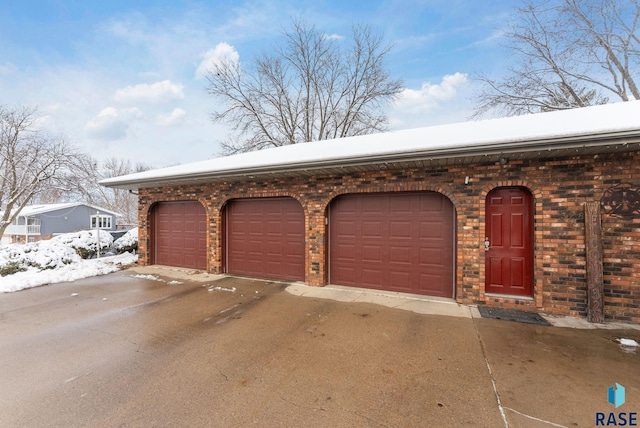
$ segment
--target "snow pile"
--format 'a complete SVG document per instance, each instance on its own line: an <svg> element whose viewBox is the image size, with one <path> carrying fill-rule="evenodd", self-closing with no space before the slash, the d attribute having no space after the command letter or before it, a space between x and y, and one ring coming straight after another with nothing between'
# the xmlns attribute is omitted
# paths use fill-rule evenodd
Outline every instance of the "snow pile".
<svg viewBox="0 0 640 428"><path fill-rule="evenodd" d="M113 247L118 253L127 252L133 252L137 251L138 245L138 228L134 228L129 230L126 234L119 238L114 242Z"/></svg>
<svg viewBox="0 0 640 428"><path fill-rule="evenodd" d="M636 347L640 346L640 344L634 340L632 339L618 338L620 339L617 339L620 344L624 346L635 347Z"/></svg>
<svg viewBox="0 0 640 428"><path fill-rule="evenodd" d="M124 253L117 256L91 259L82 259L83 256L90 257L96 254L97 240L96 231L83 231L75 233L60 235L52 239L28 244L12 244L0 247L0 292L12 292L24 289L47 284L70 281L110 273L121 269L136 262L138 257L130 253ZM100 248L109 248L113 243L113 239L108 232L100 232Z"/></svg>
<svg viewBox="0 0 640 428"><path fill-rule="evenodd" d="M52 241L40 241L42 242L23 244L13 244L0 247L0 275L4 276L19 271L24 271L30 268L41 270L54 269L63 267L70 264L79 262L81 258L78 254L75 249L70 246L64 246Z"/></svg>
<svg viewBox="0 0 640 428"><path fill-rule="evenodd" d="M626 353L635 354L640 346L640 345L637 341L633 339L621 338L616 338L615 341L618 342L621 350Z"/></svg>
<svg viewBox="0 0 640 428"><path fill-rule="evenodd" d="M92 258L97 254L97 242L99 237L101 251L110 248L113 244L114 240L111 234L105 231L99 232L95 230L85 230L80 232L61 234L51 239L50 241L61 246L74 248L83 259Z"/></svg>

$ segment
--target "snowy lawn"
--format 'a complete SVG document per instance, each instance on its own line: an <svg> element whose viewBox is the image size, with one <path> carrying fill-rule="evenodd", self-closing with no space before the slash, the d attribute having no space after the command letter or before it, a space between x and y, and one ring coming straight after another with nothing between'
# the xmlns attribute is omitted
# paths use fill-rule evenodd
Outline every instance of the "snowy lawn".
<svg viewBox="0 0 640 428"><path fill-rule="evenodd" d="M110 273L119 270L136 262L138 257L130 252L137 247L137 229L133 229L115 242L109 233L104 231L100 232L100 247L102 251L111 248L122 254L98 258L87 258L96 256L97 240L96 231L85 231L60 235L49 240L26 244L11 244L0 247L0 292L12 292L24 289L53 283L64 282Z"/></svg>

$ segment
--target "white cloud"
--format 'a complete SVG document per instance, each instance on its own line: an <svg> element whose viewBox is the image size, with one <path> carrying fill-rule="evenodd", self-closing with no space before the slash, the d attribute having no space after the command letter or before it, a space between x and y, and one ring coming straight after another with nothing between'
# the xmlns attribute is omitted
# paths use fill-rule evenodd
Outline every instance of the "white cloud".
<svg viewBox="0 0 640 428"><path fill-rule="evenodd" d="M393 110L390 115L392 128L401 129L413 127L428 126L455 121L464 121L470 114L466 101L462 99L462 92L465 92L469 85L467 74L457 72L451 75L445 75L440 83L434 84L430 82L424 82L419 89L405 88L393 105Z"/></svg>
<svg viewBox="0 0 640 428"><path fill-rule="evenodd" d="M143 117L142 112L137 108L118 109L111 107L107 107L101 111L98 115L85 124L85 130L91 137L103 140L117 140L127 137L131 124Z"/></svg>
<svg viewBox="0 0 640 428"><path fill-rule="evenodd" d="M344 38L344 37L337 34L324 34L323 37L328 40L340 40Z"/></svg>
<svg viewBox="0 0 640 428"><path fill-rule="evenodd" d="M175 108L173 111L167 114L159 114L157 118L156 123L161 126L172 126L179 125L183 123L186 116L186 111L180 108Z"/></svg>
<svg viewBox="0 0 640 428"><path fill-rule="evenodd" d="M127 103L148 102L153 103L180 99L184 99L183 85L172 83L169 79L150 84L140 84L119 89L114 93L113 98L116 102Z"/></svg>
<svg viewBox="0 0 640 428"><path fill-rule="evenodd" d="M201 55L202 59L196 71L196 77L200 78L205 76L208 71L219 65L226 64L238 64L240 59L239 54L235 48L227 43L223 42L217 44L214 48L207 51Z"/></svg>
<svg viewBox="0 0 640 428"><path fill-rule="evenodd" d="M467 74L457 72L452 75L445 75L440 84L433 84L429 82L424 82L420 89L415 90L409 88L405 88L396 102L397 107L410 112L415 112L426 111L440 107L442 103L450 100L456 97L459 88L466 86L468 83Z"/></svg>

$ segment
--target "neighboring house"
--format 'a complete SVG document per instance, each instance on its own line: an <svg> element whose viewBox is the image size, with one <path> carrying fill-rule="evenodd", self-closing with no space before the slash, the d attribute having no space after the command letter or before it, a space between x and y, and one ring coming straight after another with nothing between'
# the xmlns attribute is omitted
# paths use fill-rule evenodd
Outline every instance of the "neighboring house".
<svg viewBox="0 0 640 428"><path fill-rule="evenodd" d="M316 286L337 284L446 297L461 303L515 308L561 315L586 316L593 310L611 320L640 321L640 101L531 115L448 125L293 145L112 178L101 182L105 186L139 190L139 263L172 265L223 273L299 281Z"/></svg>
<svg viewBox="0 0 640 428"><path fill-rule="evenodd" d="M2 243L33 242L50 238L57 234L98 228L111 231L116 229L116 218L120 214L98 207L82 203L62 203L60 204L52 204L30 205L23 208L12 224L7 227L2 238Z"/></svg>

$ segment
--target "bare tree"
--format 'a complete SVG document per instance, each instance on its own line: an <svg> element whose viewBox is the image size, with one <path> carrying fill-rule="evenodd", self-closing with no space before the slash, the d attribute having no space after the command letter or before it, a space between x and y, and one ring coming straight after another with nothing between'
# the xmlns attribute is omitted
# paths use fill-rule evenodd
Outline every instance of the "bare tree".
<svg viewBox="0 0 640 428"><path fill-rule="evenodd" d="M8 225L15 220L21 210L36 197L47 190L60 185L59 179L69 164L69 160L76 155L75 150L61 137L52 137L41 132L38 128L34 109L30 109L25 107L13 109L0 106L0 209L2 213L0 220L0 236L2 236Z"/></svg>
<svg viewBox="0 0 640 428"><path fill-rule="evenodd" d="M477 96L476 118L492 110L508 116L609 103L611 98L619 101L640 100L640 40L638 30L640 7L639 0L527 0L523 7L517 9L517 19L505 34L508 48L512 51L515 65L509 68L503 78L493 79L481 74L475 78L484 84Z"/></svg>
<svg viewBox="0 0 640 428"><path fill-rule="evenodd" d="M152 168L141 163L132 164L130 160L112 157L100 162L87 155L77 156L73 169L74 175L68 180L74 182L73 190L66 197L80 198L88 203L122 214L117 220L117 225L132 226L137 224L138 209L138 195L124 189L108 188L100 185L99 181L108 178L144 171Z"/></svg>
<svg viewBox="0 0 640 428"><path fill-rule="evenodd" d="M121 189L107 188L98 184L103 179L147 170L152 168L142 163L132 164L130 160L112 157L101 162L86 154L80 153L68 157L66 166L54 180L55 184L50 185L46 192L42 192L34 196L31 203L51 204L55 203L80 201L113 211L123 215L116 220L118 226L132 226L137 224L137 194Z"/></svg>
<svg viewBox="0 0 640 428"><path fill-rule="evenodd" d="M284 43L274 49L272 54L264 54L245 69L240 63L228 60L217 63L207 72L208 92L223 104L212 116L214 122L223 121L230 123L234 132L222 146L225 153L243 152L304 142L367 134L386 130L388 119L382 110L402 90L402 82L391 78L384 63L390 47L383 45L383 37L365 26L353 27L351 42L328 36L314 27L295 21L291 30L284 33Z"/></svg>

